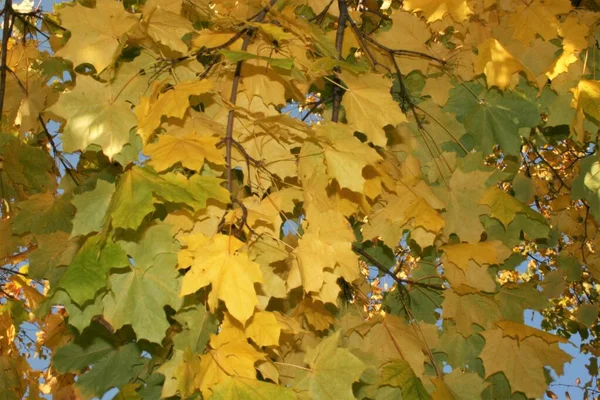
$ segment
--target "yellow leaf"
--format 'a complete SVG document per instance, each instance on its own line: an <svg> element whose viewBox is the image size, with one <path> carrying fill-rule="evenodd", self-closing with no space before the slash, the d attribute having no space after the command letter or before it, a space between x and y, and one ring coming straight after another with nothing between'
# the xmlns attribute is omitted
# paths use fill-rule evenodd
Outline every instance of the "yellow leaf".
<svg viewBox="0 0 600 400"><path fill-rule="evenodd" d="M530 80L536 79L530 71L529 71L518 61L502 46L498 40L491 38L481 44L478 48L478 56L474 66L476 74L485 73L488 87L496 86L503 91L509 85L514 74L523 71L527 75Z"/></svg>
<svg viewBox="0 0 600 400"><path fill-rule="evenodd" d="M253 340L258 346L277 346L279 343L279 339L281 331L281 327L275 316L272 312L264 311L259 311L254 314L245 330L247 337Z"/></svg>
<svg viewBox="0 0 600 400"><path fill-rule="evenodd" d="M260 97L265 105L281 105L286 103L284 80L282 81L281 76L273 71L270 67L252 65L248 62L243 64L242 72L243 80L242 82L244 90L247 94L250 100L255 96Z"/></svg>
<svg viewBox="0 0 600 400"><path fill-rule="evenodd" d="M342 105L347 113L347 118L352 127L366 134L369 139L377 146L386 146L387 139L383 128L387 125L394 125L407 121L406 117L402 112L398 103L393 100L390 93L391 82L383 76L373 73L369 73L358 76L347 72L339 74L347 89L342 100Z"/></svg>
<svg viewBox="0 0 600 400"><path fill-rule="evenodd" d="M469 7L466 0L406 0L402 3L405 10L414 12L421 11L426 18L428 23L440 20L447 14L451 16L456 22L462 22L470 15L474 13Z"/></svg>
<svg viewBox="0 0 600 400"><path fill-rule="evenodd" d="M583 140L584 130L583 125L586 113L597 120L600 120L600 81L586 80L581 80L573 91L573 95L574 97L570 106L576 109L576 115L573 124L574 128L577 133L580 140Z"/></svg>
<svg viewBox="0 0 600 400"><path fill-rule="evenodd" d="M399 49L413 51L431 55L434 55L429 47L425 44L431 37L431 32L425 21L418 16L409 12L404 12L396 9L392 15L392 27L388 30L378 34L374 37L379 43L392 49ZM421 58L419 63L411 64L411 69L426 70L429 60ZM411 72L404 67L404 59L402 72L405 74ZM399 43L399 38L403 39Z"/></svg>
<svg viewBox="0 0 600 400"><path fill-rule="evenodd" d="M208 300L211 310L216 310L218 306L218 299L222 300L233 317L243 323L249 319L258 303L254 283L262 282L262 274L259 265L249 260L247 254L238 251L244 244L234 237L219 234L209 238L202 234L193 234L180 237L181 241L188 246L178 254L180 268L192 267L183 278L181 296L190 294L205 286L212 285Z"/></svg>
<svg viewBox="0 0 600 400"><path fill-rule="evenodd" d="M200 366L194 381L197 388L199 388L207 399L211 393L210 388L230 376L242 377L250 379L256 379L256 371L254 364L260 360L264 360L264 355L256 350L245 340L237 340L229 342L220 342L216 339L221 335L211 335L211 349L205 354L201 355Z"/></svg>
<svg viewBox="0 0 600 400"><path fill-rule="evenodd" d="M147 143L154 130L160 126L162 116L172 117L182 119L190 106L189 97L193 95L198 95L209 92L213 87L212 81L208 80L190 81L179 84L160 94L156 94L149 98L142 97L140 103L136 108L136 116L139 122L138 128L138 132L144 140L144 143Z"/></svg>
<svg viewBox="0 0 600 400"><path fill-rule="evenodd" d="M66 120L66 124L63 133L63 145L66 152L82 151L92 144L101 146L104 153L110 158L121 151L122 147L129 141L129 131L136 123L129 104L117 97L119 93L113 92L113 88L87 76L78 76L76 88L62 94L59 101L50 108L52 112Z"/></svg>
<svg viewBox="0 0 600 400"><path fill-rule="evenodd" d="M298 247L294 251L296 257L289 274L287 282L289 288L294 288L302 285L306 292L319 292L324 282L324 268L334 269L336 261L334 253L330 247L325 242L321 240L318 234L314 233L305 233L298 243Z"/></svg>
<svg viewBox="0 0 600 400"><path fill-rule="evenodd" d="M448 75L445 74L438 77L432 78L428 78L426 81L425 86L422 92L423 96L429 95L436 104L442 106L446 103L449 97L449 92L454 86L451 81Z"/></svg>
<svg viewBox="0 0 600 400"><path fill-rule="evenodd" d="M330 312L325 308L323 303L319 301L313 301L310 297L306 297L294 312L294 315L303 315L306 319L306 320L315 330L320 331L328 329L334 321L334 319Z"/></svg>
<svg viewBox="0 0 600 400"><path fill-rule="evenodd" d="M485 346L479 357L483 362L485 368L486 378L498 372L502 372L510 383L511 392L522 392L528 397L541 398L547 387L544 370L546 366L552 367L558 376L562 375L564 363L568 362L573 358L558 348L558 342L565 339L549 340L548 336L556 337L521 324L511 323L504 325L509 321L505 321L500 328L485 331L480 334L485 338ZM508 331L503 329L508 327Z"/></svg>
<svg viewBox="0 0 600 400"><path fill-rule="evenodd" d="M474 244L463 243L450 245L446 245L441 247L444 253L442 257L444 263L450 262L465 271L470 259L481 265L488 265L501 263L512 254L511 250L498 241L491 242L482 242Z"/></svg>
<svg viewBox="0 0 600 400"><path fill-rule="evenodd" d="M353 130L344 125L333 123L327 123L316 128L316 134L328 140L328 142L322 145L324 151L328 174L331 178L335 178L341 186L360 193L363 192L365 180L362 174L363 169L368 165L382 160L375 150L366 144L357 139L353 134Z"/></svg>
<svg viewBox="0 0 600 400"><path fill-rule="evenodd" d="M192 23L188 20L173 12L166 10L160 6L153 7L150 5L145 7L142 27L153 40L166 46L170 49L180 53L186 53L188 50L187 44L180 38L194 30Z"/></svg>
<svg viewBox="0 0 600 400"><path fill-rule="evenodd" d="M445 267L445 273L448 280L454 287L458 288L462 285L466 285L470 288L486 292L492 292L496 290L496 283L488 273L488 266L494 264L500 264L513 253L499 241L483 242L473 244L465 243L443 246L443 250L442 261ZM461 288L468 292L467 288Z"/></svg>
<svg viewBox="0 0 600 400"><path fill-rule="evenodd" d="M65 58L73 62L74 67L85 63L92 64L99 73L114 62L118 54L120 48L124 45L125 39L124 35L136 25L139 17L125 11L122 3L109 0L98 0L94 9L78 4L62 8L60 12L61 26L71 31L71 37L65 46L56 52L56 56Z"/></svg>
<svg viewBox="0 0 600 400"><path fill-rule="evenodd" d="M557 15L568 13L571 8L571 3L567 0L534 0L527 3L519 4L514 11L507 18L507 25L513 29L513 37L527 45L533 41L538 35L547 41L557 37L558 23Z"/></svg>
<svg viewBox="0 0 600 400"><path fill-rule="evenodd" d="M204 137L191 133L185 136L160 135L157 142L146 145L143 152L152 159L148 163L159 172L166 170L180 161L183 167L196 171L201 171L205 159L212 163L220 165L224 164L224 158L220 151L215 147L219 139L212 137Z"/></svg>
<svg viewBox="0 0 600 400"><path fill-rule="evenodd" d="M218 47L229 41L234 35L234 33L226 33L216 32L206 29L196 32L197 36L193 37L191 41L192 49L198 50L204 47L210 48L214 47Z"/></svg>

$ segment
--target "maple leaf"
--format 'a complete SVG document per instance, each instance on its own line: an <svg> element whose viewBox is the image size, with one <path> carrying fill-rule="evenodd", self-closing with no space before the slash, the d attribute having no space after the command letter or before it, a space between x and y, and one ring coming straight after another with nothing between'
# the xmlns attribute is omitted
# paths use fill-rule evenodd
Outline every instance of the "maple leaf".
<svg viewBox="0 0 600 400"><path fill-rule="evenodd" d="M201 170L205 159L212 163L219 165L224 164L224 159L221 153L216 147L219 138L199 136L193 133L183 136L160 135L158 141L145 146L144 153L152 159L148 163L160 173L179 162L186 168L197 171Z"/></svg>
<svg viewBox="0 0 600 400"><path fill-rule="evenodd" d="M30 1L5 10L4 53L0 68L7 72L1 101L0 170L0 312L1 384L8 397L92 398L118 387L118 399L170 398L392 398L453 399L541 397L547 388L545 366L559 373L568 357L559 350L560 339L524 325L524 310L542 311L559 332L593 332L598 326L593 280L599 276L600 189L595 139L600 119L600 57L595 41L598 16L586 3L573 10L568 0L498 1L435 0L365 1L358 6L341 1L299 0L294 7L263 0L152 0L128 5L100 0L96 3L57 6L55 14L37 12ZM27 321L40 328L34 348L52 363L41 375L32 372L22 324ZM374 278L375 263L379 274L394 275L402 281ZM299 114L282 114L291 98ZM25 23L35 17L42 20L40 31ZM518 272L528 253L527 274ZM443 358L453 371L440 368Z"/></svg>
<svg viewBox="0 0 600 400"><path fill-rule="evenodd" d="M164 45L170 49L182 53L186 53L188 48L182 37L194 30L192 23L186 19L175 13L165 9L159 5L155 7L147 5L148 10L144 9L144 13L141 26L153 40Z"/></svg>
<svg viewBox="0 0 600 400"><path fill-rule="evenodd" d="M217 235L209 239L202 234L179 237L188 247L179 253L179 268L191 267L182 280L181 296L192 293L205 286L212 285L208 300L211 310L217 309L219 299L223 301L232 316L244 323L252 316L255 307L258 303L254 283L262 282L262 275L259 265L249 260L248 255L239 251L244 244L235 238L222 235Z"/></svg>
<svg viewBox="0 0 600 400"><path fill-rule="evenodd" d="M511 82L513 75L518 72L523 71L533 81L535 78L532 73L508 52L497 39L491 38L482 43L478 49L478 57L474 67L476 74L481 73L485 73L488 87L496 86L503 91Z"/></svg>
<svg viewBox="0 0 600 400"><path fill-rule="evenodd" d="M281 326L273 313L265 311L261 311L254 314L246 330L246 335L255 342L258 346L275 346L279 344L279 339L281 331Z"/></svg>
<svg viewBox="0 0 600 400"><path fill-rule="evenodd" d="M156 93L156 89L160 86L155 86L155 92L151 98L143 97L141 103L136 107L135 114L139 121L138 132L147 144L154 130L160 126L162 116L171 117L182 119L190 106L189 100L190 96L203 94L213 89L213 81L203 80L180 83L162 93Z"/></svg>
<svg viewBox="0 0 600 400"><path fill-rule="evenodd" d="M421 11L429 23L442 19L447 13L457 22L462 22L473 12L469 7L466 0L445 0L441 1L433 0L411 0L403 2L403 9L414 12Z"/></svg>
<svg viewBox="0 0 600 400"><path fill-rule="evenodd" d="M519 213L525 214L529 219L540 222L542 224L547 224L547 222L540 213L536 212L525 204L500 189L495 187L490 187L484 194L481 199L480 204L488 205L491 209L491 216L500 220L506 228L514 219L516 214Z"/></svg>
<svg viewBox="0 0 600 400"><path fill-rule="evenodd" d="M473 333L472 323L487 329L493 327L495 322L501 319L500 307L492 297L477 293L458 294L454 290L446 291L443 306L445 311L444 318L452 319L456 324L456 331L467 337Z"/></svg>
<svg viewBox="0 0 600 400"><path fill-rule="evenodd" d="M122 4L107 0L97 0L95 9L89 8L78 3L61 9L59 14L62 26L70 31L71 35L66 45L57 51L55 55L71 60L75 66L82 64L92 64L98 73L113 63L117 57L117 53L124 43L125 36L138 22L139 16L126 12ZM78 105L88 104L90 98L85 100Z"/></svg>
<svg viewBox="0 0 600 400"><path fill-rule="evenodd" d="M528 44L538 35L547 40L552 39L558 35L558 22L557 15L567 13L571 10L571 5L568 1L562 0L551 0L547 1L541 0L535 0L526 5L522 4L518 5L508 18L507 25L513 29L513 34L514 38Z"/></svg>
<svg viewBox="0 0 600 400"><path fill-rule="evenodd" d="M256 379L256 370L254 364L258 361L263 359L264 355L256 350L245 340L237 338L227 338L222 334L211 336L211 349L205 354L201 356L199 368L194 381L196 386L205 394L211 393L216 384L223 381L230 376L252 380Z"/></svg>
<svg viewBox="0 0 600 400"><path fill-rule="evenodd" d="M154 203L163 201L186 204L196 210L205 209L207 199L212 198L223 203L229 203L229 193L219 185L222 181L217 178L195 175L188 179L181 175L173 174L158 175L152 169L146 168L134 167L121 177L111 201L107 214L115 227L134 229L138 228L144 217L154 210Z"/></svg>
<svg viewBox="0 0 600 400"><path fill-rule="evenodd" d="M480 291L493 292L496 290L496 285L493 279L489 275L487 271L487 265L496 264L500 264L511 255L511 251L500 242L496 241L472 244L464 243L444 246L441 248L444 252L442 259L448 279L457 289L462 285L470 286Z"/></svg>
<svg viewBox="0 0 600 400"><path fill-rule="evenodd" d="M217 332L218 320L202 306L181 309L174 318L182 325L183 330L174 337L173 342L176 349L184 351L189 348L193 353L201 353L210 339L210 334ZM198 329L199 325L202 328Z"/></svg>
<svg viewBox="0 0 600 400"><path fill-rule="evenodd" d="M287 388L270 383L236 377L228 377L217 385L212 388L212 394L211 399L220 400L259 400L276 399L291 400L296 399L294 392Z"/></svg>
<svg viewBox="0 0 600 400"><path fill-rule="evenodd" d="M446 200L446 211L444 214L446 222L444 229L446 234L456 233L461 239L471 243L478 242L483 231L484 230L479 218L479 216L487 213L486 207L478 204L478 202L485 190L487 181L493 172L487 171L479 170L468 173L464 172L460 169L456 169L453 174L449 182L449 187L447 192L442 192Z"/></svg>
<svg viewBox="0 0 600 400"><path fill-rule="evenodd" d="M92 144L101 146L105 154L110 158L119 153L124 145L129 142L129 132L136 124L136 120L129 104L118 97L118 92L113 92L112 87L86 76L80 76L74 89L63 94L58 102L48 110L66 121L63 133L63 147L66 152L82 151Z"/></svg>
<svg viewBox="0 0 600 400"><path fill-rule="evenodd" d="M152 226L145 231L139 242L123 242L119 243L133 260L133 266L110 275L110 284L111 292L103 298L104 311L103 316L116 330L127 324L131 325L138 338L144 338L152 342L161 343L169 324L164 313L164 307L168 306L177 311L182 304L182 300L179 296L181 281L175 268L177 261L177 251L180 247L174 242L170 226L166 224Z"/></svg>
<svg viewBox="0 0 600 400"><path fill-rule="evenodd" d="M586 199L589 203L590 211L596 218L600 218L600 161L594 156L589 156L580 161L580 165L581 171L578 177L574 180L573 185L572 197L575 199Z"/></svg>
<svg viewBox="0 0 600 400"><path fill-rule="evenodd" d="M106 286L107 273L112 269L126 267L129 263L125 252L117 245L113 243L107 243L102 246L102 239L99 235L90 238L86 241L73 260L60 280L59 286L65 289L73 300L81 306L87 301L93 299L97 291Z"/></svg>
<svg viewBox="0 0 600 400"><path fill-rule="evenodd" d="M524 325L506 321L497 323L498 328L482 332L486 344L480 356L484 364L486 375L488 377L498 372L502 372L510 382L512 392L522 392L529 397L541 397L546 389L546 383L544 372L544 366L551 366L558 374L562 374L563 364L570 361L571 357L558 348L559 341L563 343L567 340ZM498 357L499 352L504 356Z"/></svg>
<svg viewBox="0 0 600 400"><path fill-rule="evenodd" d="M394 360L394 361L382 367L382 384L401 388L403 398L426 399L431 399L431 397L423 385L420 379L416 377L409 364L409 363L404 360Z"/></svg>
<svg viewBox="0 0 600 400"><path fill-rule="evenodd" d="M364 133L375 145L384 146L387 142L383 127L387 125L394 125L407 121L406 117L402 112L399 105L388 95L390 88L389 80L379 75L371 73L356 76L348 72L344 72L339 75L346 87L346 91L342 100L343 107L347 110L349 122L353 128Z"/></svg>
<svg viewBox="0 0 600 400"><path fill-rule="evenodd" d="M443 110L454 113L459 121L464 123L467 130L474 138L477 149L487 153L498 143L506 154L517 154L522 143L519 134L519 128L536 126L540 122L540 118L536 103L528 97L526 92L506 92L502 93L495 89L485 91L484 87L474 81L455 88L451 91L450 99Z"/></svg>
<svg viewBox="0 0 600 400"><path fill-rule="evenodd" d="M85 235L92 232L99 232L102 228L106 213L109 207L112 196L115 190L115 184L99 179L96 183L96 187L91 191L82 193L74 196L72 203L76 207L77 211L73 220L73 228L71 232L71 236Z"/></svg>
<svg viewBox="0 0 600 400"><path fill-rule="evenodd" d="M328 143L323 143L325 159L327 166L327 172L330 177L336 179L341 186L357 192L362 192L364 187L365 179L363 178L362 171L367 165L376 163L382 159L374 149L363 143L355 137L351 129L345 128L332 123L321 125L316 129L316 134L326 139Z"/></svg>
<svg viewBox="0 0 600 400"><path fill-rule="evenodd" d="M300 390L307 391L312 398L329 399L338 399L342 400L355 398L352 392L352 384L359 379L362 373L366 367L363 362L346 349L338 347L340 332L337 332L320 342L318 346L307 353L304 362L310 367L310 371L301 371L296 377L295 388Z"/></svg>
<svg viewBox="0 0 600 400"><path fill-rule="evenodd" d="M570 106L576 109L576 115L573 124L579 138L582 138L583 132L584 113L589 115L597 120L600 120L600 108L598 105L598 99L600 99L600 81L581 80L577 85L573 92L573 99Z"/></svg>

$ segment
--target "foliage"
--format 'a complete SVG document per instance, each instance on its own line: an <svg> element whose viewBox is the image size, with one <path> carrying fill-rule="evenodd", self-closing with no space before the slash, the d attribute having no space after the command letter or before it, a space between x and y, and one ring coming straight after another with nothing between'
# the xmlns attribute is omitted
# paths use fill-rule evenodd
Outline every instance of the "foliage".
<svg viewBox="0 0 600 400"><path fill-rule="evenodd" d="M144 1L86 0L56 6L53 14L5 0L0 81L0 277L0 384L5 399L37 398L41 392L56 399L93 398L117 387L121 399L191 398L222 399L520 399L553 396L550 369L559 374L570 358L558 345L577 332L584 339L580 351L593 355L588 369L593 380L579 384L585 395L597 395L600 276L600 162L597 151L600 110L600 15L593 1L572 6L567 0L495 1L459 0L221 0L148 0ZM524 310L541 311L545 332L526 325ZM26 359L32 353L51 362L43 372L31 368ZM299 105L298 119L281 112L289 103ZM37 338L29 337L23 324L35 325Z"/></svg>

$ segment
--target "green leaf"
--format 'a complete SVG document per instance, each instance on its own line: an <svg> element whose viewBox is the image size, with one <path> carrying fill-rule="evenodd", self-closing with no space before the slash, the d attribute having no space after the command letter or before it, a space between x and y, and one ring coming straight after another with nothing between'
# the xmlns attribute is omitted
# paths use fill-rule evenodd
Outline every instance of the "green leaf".
<svg viewBox="0 0 600 400"><path fill-rule="evenodd" d="M357 63L353 63L341 60L331 57L323 57L316 60L310 67L312 71L317 72L326 72L333 71L334 68L339 67L343 69L357 74L366 72L370 69L367 63L361 62Z"/></svg>
<svg viewBox="0 0 600 400"><path fill-rule="evenodd" d="M159 222L149 227L141 234L134 234L126 236L126 240L119 241L118 243L133 260L135 267L145 271L153 265L159 265L166 269L175 269L177 262L177 254L180 248L179 244L174 238L173 227L167 223Z"/></svg>
<svg viewBox="0 0 600 400"><path fill-rule="evenodd" d="M102 248L102 238L99 236L95 236L88 239L79 251L58 284L67 291L75 303L81 305L94 298L97 291L106 286L106 278L109 271L114 268L121 268L129 265L129 261L126 254L119 246L112 242L107 242Z"/></svg>
<svg viewBox="0 0 600 400"><path fill-rule="evenodd" d="M99 232L102 228L106 217L106 213L110 204L111 198L115 191L115 184L104 180L98 179L94 189L75 196L72 202L77 210L73 223L73 229L70 236L74 237L80 235L86 235L93 232Z"/></svg>
<svg viewBox="0 0 600 400"><path fill-rule="evenodd" d="M332 335L321 341L316 348L309 350L306 354L305 361L310 367L310 371L301 371L296 377L295 388L301 390L308 391L310 397L316 400L326 399L337 400L355 400L352 390L352 384L359 379L366 366L362 361L346 349L338 347L340 330Z"/></svg>
<svg viewBox="0 0 600 400"><path fill-rule="evenodd" d="M210 335L216 333L219 323L217 318L206 310L204 306L200 305L182 310L174 317L182 326L183 330L173 338L173 342L176 349L184 351L189 348L192 352L202 354L210 338Z"/></svg>
<svg viewBox="0 0 600 400"><path fill-rule="evenodd" d="M168 202L184 204L196 211L206 208L206 202L210 197L224 204L229 203L229 192L224 188L220 186L222 180L212 177L195 175L188 179L182 175L173 173L159 175L148 167L142 168L136 166L129 170L120 178L108 212L115 228L137 229L144 218L154 210L154 203Z"/></svg>
<svg viewBox="0 0 600 400"><path fill-rule="evenodd" d="M38 248L29 255L29 273L31 278L36 279L48 279L51 287L55 287L62 275L67 270L66 266L70 264L78 252L81 246L81 242L80 238L76 239L69 238L69 233L58 231L53 234L40 235L36 235L36 240L38 244Z"/></svg>
<svg viewBox="0 0 600 400"><path fill-rule="evenodd" d="M440 337L439 345L436 349L446 354L448 362L452 368L462 368L468 365L472 365L486 343L481 336L475 333L466 337L457 332L455 324L445 320L443 324L444 329L443 333ZM475 332L481 330L481 328L475 328Z"/></svg>
<svg viewBox="0 0 600 400"><path fill-rule="evenodd" d="M600 307L598 304L583 304L579 306L574 314L575 318L582 324L588 328L592 327L598 319Z"/></svg>
<svg viewBox="0 0 600 400"><path fill-rule="evenodd" d="M443 300L442 291L426 287L414 285L408 292L408 299L404 300L409 308L412 315L409 319L414 318L419 321L435 324L439 318L437 310L441 307ZM410 279L426 284L442 286L443 280L434 277L438 274L434 265L419 263L416 267L412 269ZM384 293L384 306L388 307L391 313L397 315L406 316L406 311L405 306L402 302L402 298L397 295L389 295L397 291Z"/></svg>
<svg viewBox="0 0 600 400"><path fill-rule="evenodd" d="M233 62L236 62L253 59L258 59L266 61L271 65L285 70L291 70L294 65L294 59L290 58L274 58L263 56L259 56L248 52L242 51L235 51L222 49L218 51L224 56L224 57Z"/></svg>
<svg viewBox="0 0 600 400"><path fill-rule="evenodd" d="M497 143L506 154L518 155L521 144L519 129L525 127L533 127L538 125L541 121L535 100L528 98L525 92L519 90L512 92L507 90L503 92L493 88L486 91L485 87L477 82L467 82L451 90L449 99L444 110L455 114L457 119L464 124L469 134L473 136L476 143L476 149L486 154L490 152Z"/></svg>
<svg viewBox="0 0 600 400"><path fill-rule="evenodd" d="M68 324L77 329L80 333L84 331L84 329L88 327L95 316L102 315L103 311L102 299L102 294L99 294L94 298L93 302L88 301L83 308L74 303L69 296L64 290L57 290L51 298L47 300L48 306L58 304L62 305L67 310L68 316Z"/></svg>
<svg viewBox="0 0 600 400"><path fill-rule="evenodd" d="M111 353L115 351L115 346L105 339L96 335L88 342L83 340L72 342L64 346L58 348L52 359L53 365L59 373L75 372L87 367L95 363Z"/></svg>
<svg viewBox="0 0 600 400"><path fill-rule="evenodd" d="M209 399L212 400L270 400L275 399L280 400L291 400L296 399L294 392L290 389L283 386L247 378L230 376L212 388L213 394Z"/></svg>
<svg viewBox="0 0 600 400"><path fill-rule="evenodd" d="M0 305L0 315L8 313L18 332L19 328L19 325L24 322L29 320L28 311L25 307L25 304L21 301L8 298L5 304Z"/></svg>
<svg viewBox="0 0 600 400"><path fill-rule="evenodd" d="M64 195L56 197L52 193L35 194L26 200L18 203L17 208L19 211L13 222L13 232L19 234L29 233L42 234L52 233L58 231L70 232L72 225L71 221L75 211L74 207L70 203L71 195Z"/></svg>
<svg viewBox="0 0 600 400"><path fill-rule="evenodd" d="M164 307L169 306L177 311L183 302L180 297L181 283L176 267L178 244L174 241L170 225L163 223L149 227L138 242L124 241L118 242L133 259L133 266L123 273L115 273L110 276L110 292L103 298L104 310L104 317L116 330L125 325L131 325L137 335L138 339L143 338L156 343L161 343L166 331L170 325L166 318Z"/></svg>
<svg viewBox="0 0 600 400"><path fill-rule="evenodd" d="M431 395L427 392L420 379L416 375L406 360L396 360L383 366L382 375L382 385L387 385L400 388L402 392L402 396L403 400L421 400L432 399Z"/></svg>
<svg viewBox="0 0 600 400"><path fill-rule="evenodd" d="M167 320L164 307L168 305L176 310L181 306L182 300L179 296L181 285L176 269L159 265L155 265L145 270L133 266L127 273L111 274L110 283L111 290L103 299L105 319L116 329L128 324L132 326L139 339L143 338L155 343L161 343L170 324Z"/></svg>
<svg viewBox="0 0 600 400"><path fill-rule="evenodd" d="M598 220L600 220L600 162L597 156L590 156L580 160L580 172L573 182L571 195L574 200L578 200L581 199L586 200L590 208L590 213Z"/></svg>
<svg viewBox="0 0 600 400"><path fill-rule="evenodd" d="M21 199L25 197L24 194L29 194L42 193L48 191L53 192L56 187L56 181L54 173L54 162L47 152L40 149L23 143L17 138L11 135L5 134L0 134L0 156L2 159L0 171L0 197L6 199Z"/></svg>
<svg viewBox="0 0 600 400"><path fill-rule="evenodd" d="M128 383L135 378L148 360L144 358L140 358L140 351L136 343L129 343L119 348L114 350L94 364L91 370L79 376L76 386L84 395L92 397L95 396L101 397L105 392L112 388L121 386Z"/></svg>
<svg viewBox="0 0 600 400"><path fill-rule="evenodd" d="M21 368L19 365L19 360L7 355L0 355L0 387L2 388L2 392L0 392L0 400L21 400L24 396L26 387L19 374Z"/></svg>

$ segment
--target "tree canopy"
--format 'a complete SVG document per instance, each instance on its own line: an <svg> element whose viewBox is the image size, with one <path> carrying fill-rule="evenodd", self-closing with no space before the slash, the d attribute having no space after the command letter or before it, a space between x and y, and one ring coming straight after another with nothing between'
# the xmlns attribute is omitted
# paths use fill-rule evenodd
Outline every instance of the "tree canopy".
<svg viewBox="0 0 600 400"><path fill-rule="evenodd" d="M56 399L95 398L116 387L119 399L421 399L444 400L556 398L550 371L560 374L571 357L558 346L577 333L583 340L579 351L591 355L588 371L593 379L573 385L578 395L597 396L600 276L600 162L597 149L600 108L600 9L593 0L572 4L567 0L94 0L57 4L52 12L4 0L0 57L0 385L3 399L39 398L42 393ZM533 309L543 315L542 331L526 324L523 312ZM50 360L43 372L30 366L31 356ZM22 326L35 325L34 338Z"/></svg>

